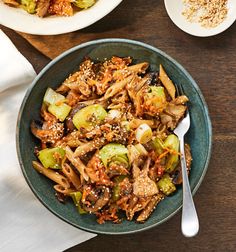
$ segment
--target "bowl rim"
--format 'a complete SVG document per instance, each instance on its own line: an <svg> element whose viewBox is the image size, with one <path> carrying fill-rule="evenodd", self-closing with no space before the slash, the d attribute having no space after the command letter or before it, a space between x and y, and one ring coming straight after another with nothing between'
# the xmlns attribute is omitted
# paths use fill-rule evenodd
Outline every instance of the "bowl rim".
<svg viewBox="0 0 236 252"><path fill-rule="evenodd" d="M147 230L159 225L163 223L175 215L182 207L182 202L177 209L165 218L160 221L149 226L137 230L116 232L108 231L98 231L83 227L69 221L66 218L49 207L37 193L33 185L29 179L24 168L23 161L21 156L20 147L20 134L19 136L21 118L22 116L23 110L30 94L34 87L47 70L51 68L54 64L62 59L66 56L70 54L79 49L92 45L97 45L105 43L123 43L137 45L146 48L155 52L161 55L169 60L178 67L185 76L189 79L196 90L199 97L204 107L204 116L207 123L207 127L209 138L209 142L207 152L207 157L204 166L203 171L197 183L193 189L192 194L194 195L200 186L207 171L209 163L211 157L212 147L212 126L208 109L208 107L198 85L191 76L184 68L181 64L164 52L159 49L155 47L139 41L127 39L117 38L108 38L104 39L100 39L94 40L80 44L64 52L58 56L46 65L40 72L29 86L21 104L18 115L17 119L16 132L16 146L17 154L22 173L26 181L33 193L46 208L51 212L62 220L75 227L85 231L97 234L101 234L118 235L135 233Z"/></svg>

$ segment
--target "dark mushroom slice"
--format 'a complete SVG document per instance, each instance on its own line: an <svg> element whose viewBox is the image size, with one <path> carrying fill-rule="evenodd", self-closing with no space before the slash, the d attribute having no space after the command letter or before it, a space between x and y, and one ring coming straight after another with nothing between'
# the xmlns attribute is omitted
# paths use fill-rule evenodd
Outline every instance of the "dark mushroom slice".
<svg viewBox="0 0 236 252"><path fill-rule="evenodd" d="M102 186L96 188L96 191L92 190L91 192L97 194L98 192L99 196L99 197L95 203L91 206L86 206L86 204L82 204L84 205L82 206L84 210L90 213L93 213L98 211L102 209L108 202L111 196L110 193L110 189L108 187Z"/></svg>

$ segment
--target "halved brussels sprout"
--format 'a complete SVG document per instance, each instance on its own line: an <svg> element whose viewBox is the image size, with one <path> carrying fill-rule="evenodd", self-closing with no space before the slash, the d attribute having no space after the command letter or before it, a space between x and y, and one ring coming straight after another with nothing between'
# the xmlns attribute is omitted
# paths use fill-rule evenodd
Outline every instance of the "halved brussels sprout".
<svg viewBox="0 0 236 252"><path fill-rule="evenodd" d="M128 152L127 148L123 145L116 143L111 143L106 145L99 151L99 155L105 167L107 167L110 162L113 161L113 163L116 159L116 161L123 160L121 161L126 162L128 161L128 157L127 156Z"/></svg>
<svg viewBox="0 0 236 252"><path fill-rule="evenodd" d="M161 109L165 107L166 105L166 96L165 94L164 87L160 86L152 86L150 87L150 91L151 92L147 93L147 98L151 100L152 101L152 105L156 107L156 108L160 108Z"/></svg>
<svg viewBox="0 0 236 252"><path fill-rule="evenodd" d="M51 114L52 114L58 119L62 122L64 121L69 114L71 110L71 107L68 105L64 103L58 105L54 104L49 105L48 110Z"/></svg>
<svg viewBox="0 0 236 252"><path fill-rule="evenodd" d="M56 104L58 102L65 100L65 97L62 95L58 93L51 88L47 88L47 89L44 96L43 101L46 105Z"/></svg>
<svg viewBox="0 0 236 252"><path fill-rule="evenodd" d="M72 120L76 128L79 130L82 128L84 128L88 130L91 130L95 125L99 124L106 118L107 114L106 110L100 105L98 104L93 104L95 105L90 105L79 110L74 116Z"/></svg>
<svg viewBox="0 0 236 252"><path fill-rule="evenodd" d="M56 148L47 148L40 151L39 152L38 157L43 166L46 168L61 169L61 167L56 158L56 154L57 155L61 158L59 159L63 159L65 155L65 151L64 149L59 147L54 147Z"/></svg>
<svg viewBox="0 0 236 252"><path fill-rule="evenodd" d="M156 138L152 140L152 146L154 150L157 155L161 155L163 153L164 149L164 144L162 140L160 138L156 137Z"/></svg>
<svg viewBox="0 0 236 252"><path fill-rule="evenodd" d="M21 5L23 9L25 9L28 13L33 14L36 12L36 0L21 0Z"/></svg>
<svg viewBox="0 0 236 252"><path fill-rule="evenodd" d="M70 193L71 198L72 198L74 203L77 208L78 212L81 214L86 214L87 212L81 207L80 202L82 197L82 193L79 191L75 192Z"/></svg>
<svg viewBox="0 0 236 252"><path fill-rule="evenodd" d="M78 7L82 9L86 9L90 7L95 4L96 0L76 0L72 2L74 3L73 4Z"/></svg>

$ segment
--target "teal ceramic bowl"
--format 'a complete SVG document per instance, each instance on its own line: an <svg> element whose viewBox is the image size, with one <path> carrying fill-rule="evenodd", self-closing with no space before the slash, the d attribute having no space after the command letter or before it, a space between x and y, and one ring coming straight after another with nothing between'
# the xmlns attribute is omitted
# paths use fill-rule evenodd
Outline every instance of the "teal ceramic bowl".
<svg viewBox="0 0 236 252"><path fill-rule="evenodd" d="M192 149L193 162L190 177L190 185L193 193L195 193L201 183L206 172L211 152L212 138L212 133L211 124L206 103L197 84L183 67L168 55L158 49L143 43L135 41L123 39L104 39L102 40L97 40L82 44L67 51L48 64L39 74L33 82L26 94L20 109L18 120L16 137L18 157L24 176L32 191L45 206L58 217L74 226L84 230L96 233L111 234L121 234L132 233L148 229L164 222L174 215L182 207L182 191L181 186L175 194L167 198L160 203L147 221L143 224L139 224L134 221L124 221L120 224L115 224L108 222L102 225L97 224L96 219L94 215L79 215L72 202L68 201L66 204L62 204L54 197L53 182L41 175L32 168L31 161L36 159L34 155L34 148L38 143L31 133L29 125L32 119L39 119L39 113L43 96L47 87L57 88L69 74L76 70L85 57L88 56L95 60L103 60L114 55L123 56L130 56L138 62L149 61L152 70L158 70L160 63L164 66L167 72L176 85L181 84L184 88L184 92L190 98L189 106L191 121L191 126L186 138Z"/></svg>

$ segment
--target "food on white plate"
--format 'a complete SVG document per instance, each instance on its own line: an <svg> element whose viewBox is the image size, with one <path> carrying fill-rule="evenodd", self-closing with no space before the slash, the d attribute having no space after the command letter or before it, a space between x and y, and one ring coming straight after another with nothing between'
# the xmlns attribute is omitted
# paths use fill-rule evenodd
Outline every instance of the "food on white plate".
<svg viewBox="0 0 236 252"><path fill-rule="evenodd" d="M21 8L28 12L30 14L35 14L40 17L44 17L53 15L62 16L71 16L75 13L84 9L86 9L90 7L96 3L96 0L71 0L73 1L67 0L2 0L4 3L12 7Z"/></svg>

